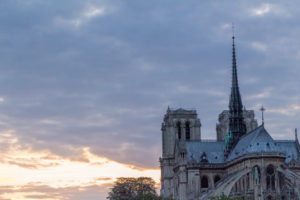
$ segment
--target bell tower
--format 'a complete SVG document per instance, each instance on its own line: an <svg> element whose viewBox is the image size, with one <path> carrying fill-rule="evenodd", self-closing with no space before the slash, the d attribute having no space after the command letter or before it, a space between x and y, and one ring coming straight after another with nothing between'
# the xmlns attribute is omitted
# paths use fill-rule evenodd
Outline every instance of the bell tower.
<svg viewBox="0 0 300 200"><path fill-rule="evenodd" d="M173 170L175 163L175 147L176 143L184 144L185 142L192 141L200 141L201 137L201 133L200 129L201 125L200 120L198 119L196 110L188 110L180 108L175 110L168 108L163 121L161 129L162 133L162 157L160 158L161 174L161 196L174 198L174 183L173 179L174 175L174 170Z"/></svg>

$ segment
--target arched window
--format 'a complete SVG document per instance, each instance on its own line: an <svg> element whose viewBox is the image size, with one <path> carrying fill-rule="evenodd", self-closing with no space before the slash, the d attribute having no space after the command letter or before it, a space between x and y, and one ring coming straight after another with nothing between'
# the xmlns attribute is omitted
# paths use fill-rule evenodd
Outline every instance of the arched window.
<svg viewBox="0 0 300 200"><path fill-rule="evenodd" d="M267 198L267 200L273 200L272 196L270 194Z"/></svg>
<svg viewBox="0 0 300 200"><path fill-rule="evenodd" d="M267 189L275 190L275 171L273 166L269 165L266 170L266 177Z"/></svg>
<svg viewBox="0 0 300 200"><path fill-rule="evenodd" d="M185 128L186 140L190 140L190 122L188 121L186 121L185 126Z"/></svg>
<svg viewBox="0 0 300 200"><path fill-rule="evenodd" d="M261 175L259 165L258 167L257 165L253 167L253 179L255 184L260 184L261 179Z"/></svg>
<svg viewBox="0 0 300 200"><path fill-rule="evenodd" d="M208 177L207 176L203 176L201 179L201 188L208 188Z"/></svg>
<svg viewBox="0 0 300 200"><path fill-rule="evenodd" d="M178 138L179 139L181 139L181 124L178 120L177 124Z"/></svg>
<svg viewBox="0 0 300 200"><path fill-rule="evenodd" d="M249 173L247 173L246 180L246 188L249 188L250 186L250 177Z"/></svg>
<svg viewBox="0 0 300 200"><path fill-rule="evenodd" d="M214 184L217 184L220 180L221 179L219 175L216 175L214 178Z"/></svg>
<svg viewBox="0 0 300 200"><path fill-rule="evenodd" d="M242 183L242 191L246 190L245 189L245 178L243 178Z"/></svg>
<svg viewBox="0 0 300 200"><path fill-rule="evenodd" d="M285 184L284 179L285 179L284 175L280 172L278 173L279 179L279 186L281 190L283 189Z"/></svg>

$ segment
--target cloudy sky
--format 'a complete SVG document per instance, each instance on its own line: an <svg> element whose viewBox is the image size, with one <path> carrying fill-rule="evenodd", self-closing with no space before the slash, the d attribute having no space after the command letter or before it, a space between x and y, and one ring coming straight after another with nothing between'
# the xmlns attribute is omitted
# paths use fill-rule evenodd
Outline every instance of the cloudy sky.
<svg viewBox="0 0 300 200"><path fill-rule="evenodd" d="M158 159L161 153L161 139L160 126L167 107L176 108L196 108L202 123L202 138L215 139L215 130L218 114L228 107L231 73L231 22L235 24L238 70L241 94L246 108L255 110L259 123L261 122L259 109L262 104L266 107L265 122L267 130L275 139L294 139L294 128L300 128L300 89L299 85L300 69L300 4L297 0L281 1L263 1L259 0L245 1L153 0L149 1L133 0L0 0L0 200L80 200L85 199L94 200L105 199L107 192L115 178L121 176L151 176L158 182L160 176Z"/></svg>

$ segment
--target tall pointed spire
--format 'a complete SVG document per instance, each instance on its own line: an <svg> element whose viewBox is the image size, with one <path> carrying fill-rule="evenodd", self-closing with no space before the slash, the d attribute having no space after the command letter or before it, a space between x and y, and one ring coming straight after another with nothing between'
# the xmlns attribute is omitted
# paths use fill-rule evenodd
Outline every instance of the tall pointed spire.
<svg viewBox="0 0 300 200"><path fill-rule="evenodd" d="M232 40L233 40L232 49L232 78L231 93L229 105L230 110L234 110L232 109L238 110L242 110L243 107L241 98L238 84L238 80L237 69L236 60L235 45L234 41L235 37L233 35Z"/></svg>
<svg viewBox="0 0 300 200"><path fill-rule="evenodd" d="M242 101L239 89L238 83L237 66L236 61L235 42L234 40L235 38L233 34L232 39L232 79L231 92L229 104L229 131L231 136L226 146L225 152L225 156L228 156L231 151L238 141L240 137L246 133L246 126L244 122L243 113L243 108Z"/></svg>

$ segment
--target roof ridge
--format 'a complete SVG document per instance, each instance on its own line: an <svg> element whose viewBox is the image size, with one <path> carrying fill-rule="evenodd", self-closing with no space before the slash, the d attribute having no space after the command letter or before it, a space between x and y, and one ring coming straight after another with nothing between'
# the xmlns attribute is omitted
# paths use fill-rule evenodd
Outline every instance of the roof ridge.
<svg viewBox="0 0 300 200"><path fill-rule="evenodd" d="M271 141L269 141L275 144L275 141L264 127L264 125L259 126L261 127L261 131L260 129L259 132L256 134L254 136L249 143L253 143L252 142L260 139L258 139L262 134L266 134Z"/></svg>
<svg viewBox="0 0 300 200"><path fill-rule="evenodd" d="M249 135L256 131L256 130L260 128L264 128L263 125L262 125L258 126L258 127L254 129L242 136L241 136L239 140L240 140Z"/></svg>
<svg viewBox="0 0 300 200"><path fill-rule="evenodd" d="M213 140L214 139L210 140L210 139L205 140L207 139L204 139L200 140L190 140L185 142L188 143L225 143L223 141Z"/></svg>
<svg viewBox="0 0 300 200"><path fill-rule="evenodd" d="M295 142L295 140L290 139L292 140L284 139L280 139L278 140L273 140L276 142Z"/></svg>
<svg viewBox="0 0 300 200"><path fill-rule="evenodd" d="M263 125L262 125L264 132L267 133L268 136L274 141L275 141L264 127ZM259 131L258 135L255 137L257 137L263 133L263 131Z"/></svg>

